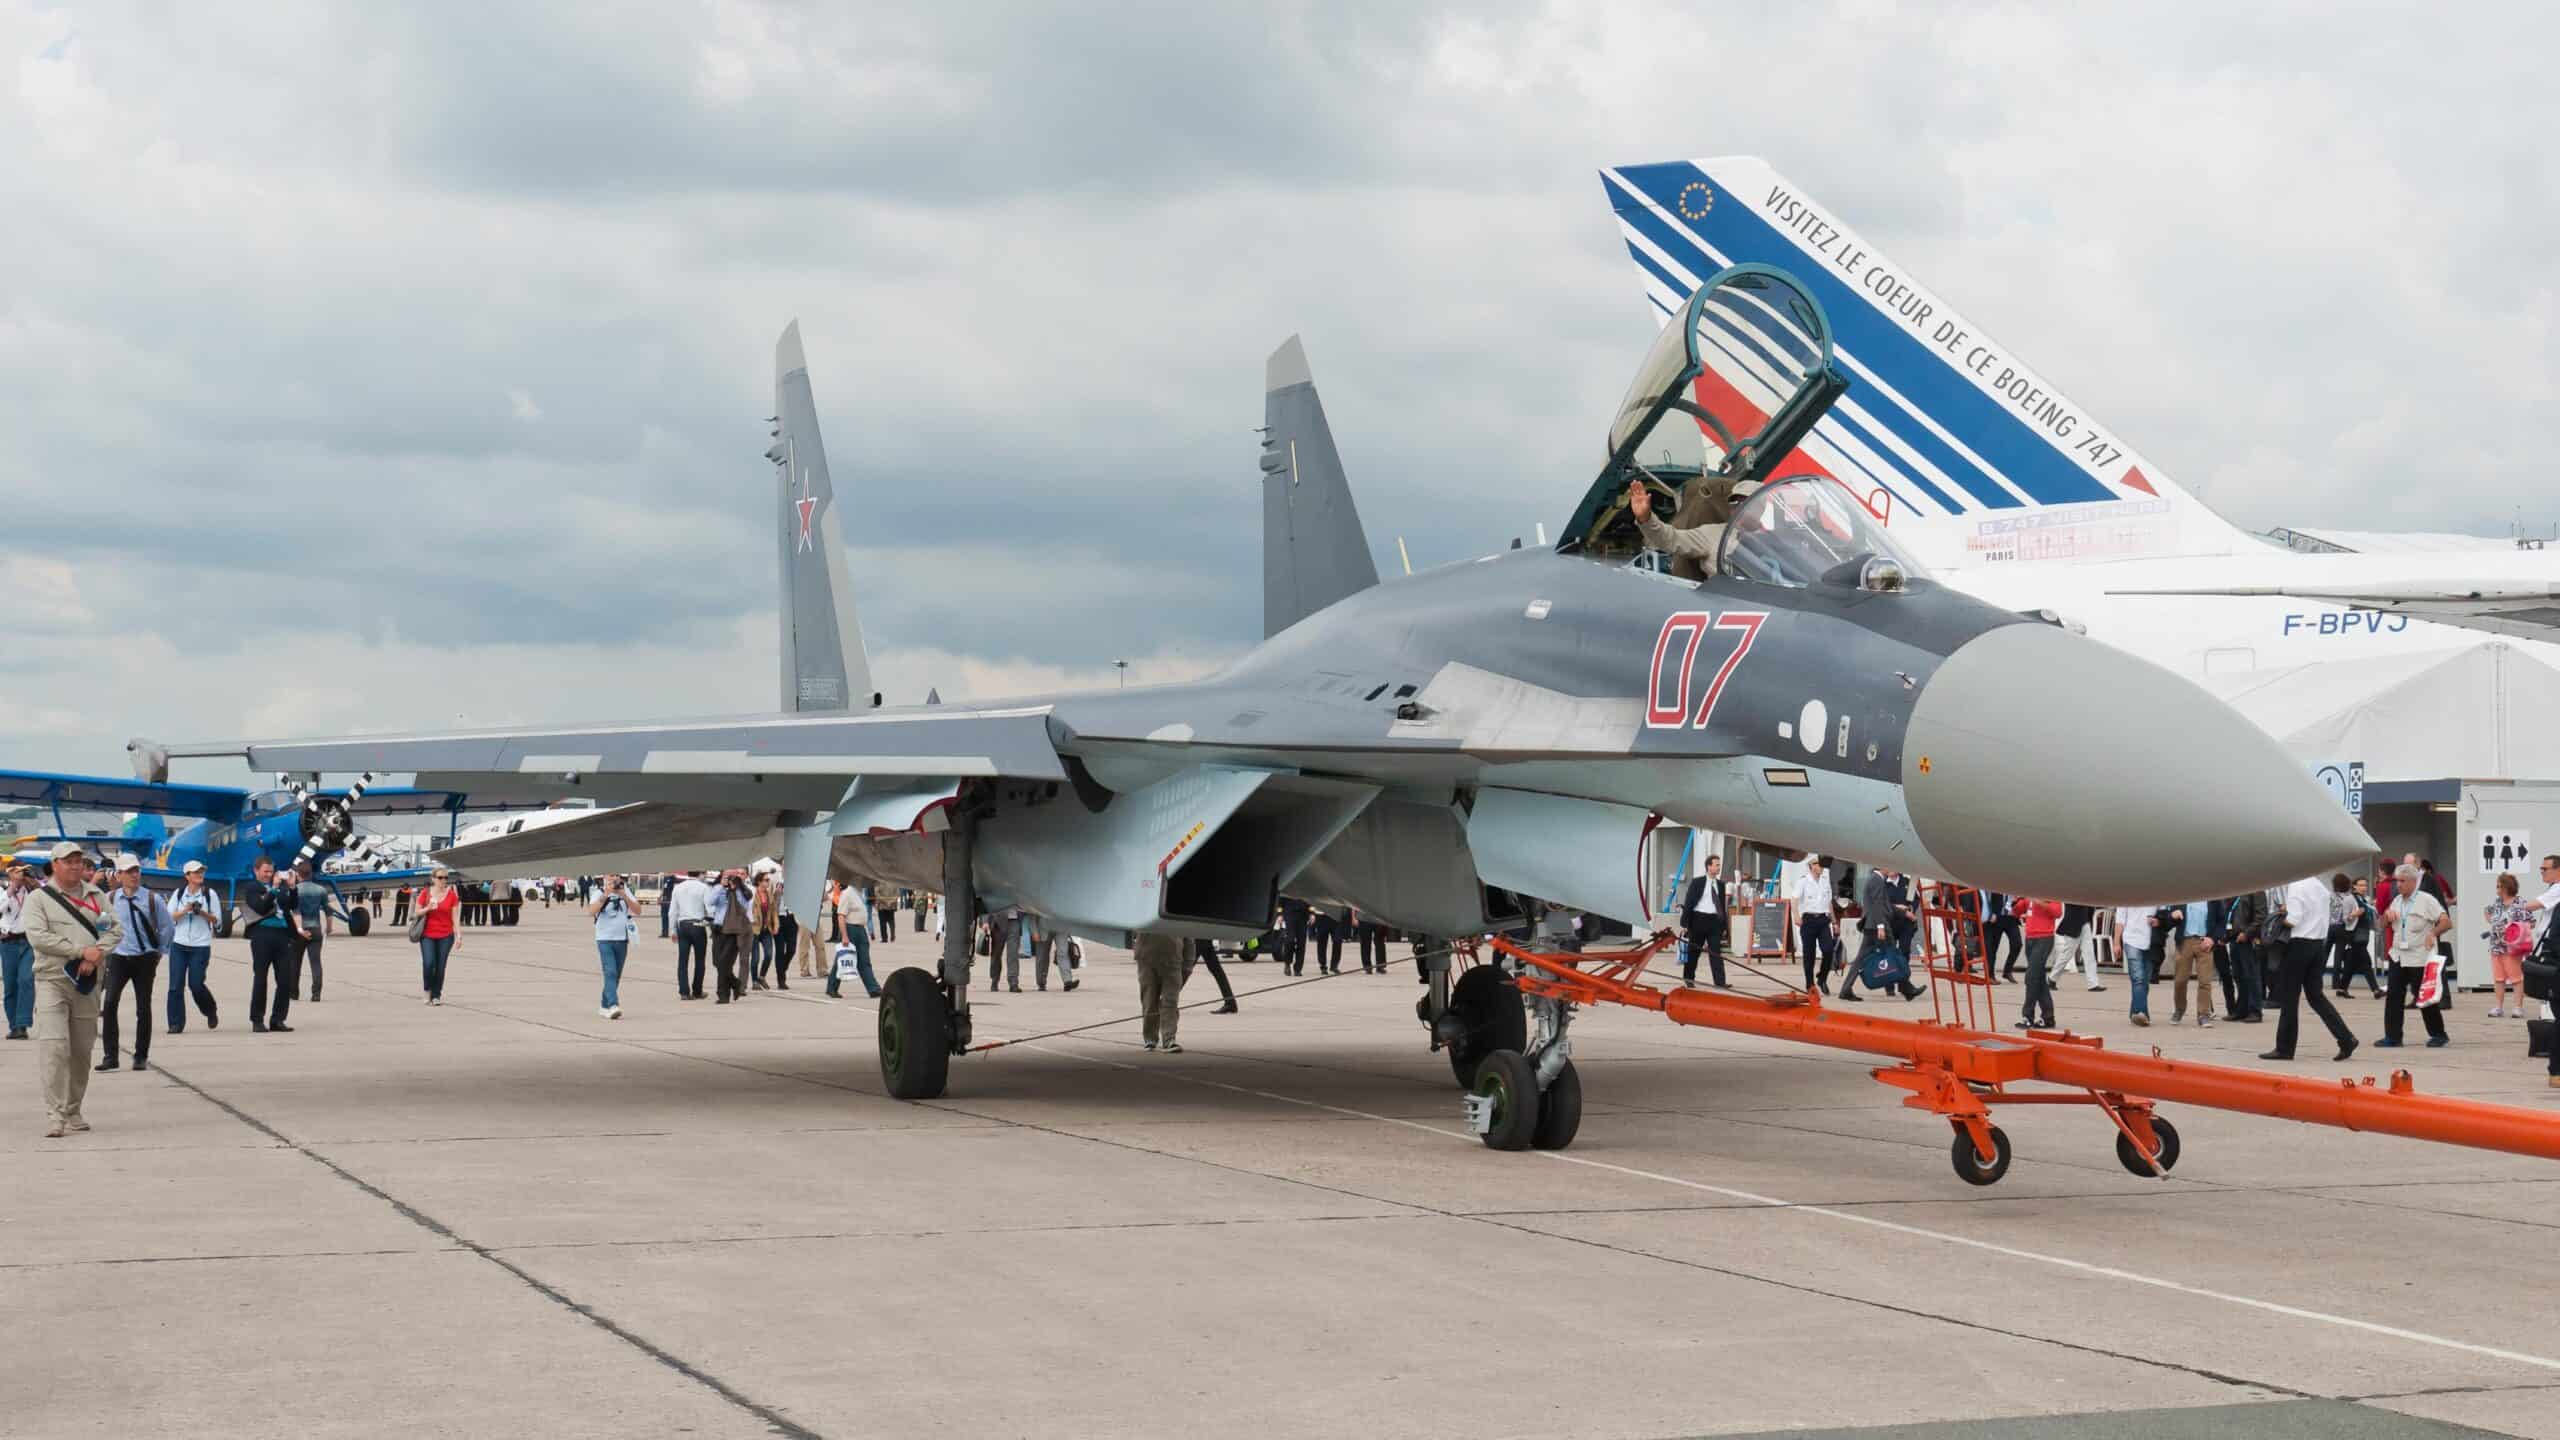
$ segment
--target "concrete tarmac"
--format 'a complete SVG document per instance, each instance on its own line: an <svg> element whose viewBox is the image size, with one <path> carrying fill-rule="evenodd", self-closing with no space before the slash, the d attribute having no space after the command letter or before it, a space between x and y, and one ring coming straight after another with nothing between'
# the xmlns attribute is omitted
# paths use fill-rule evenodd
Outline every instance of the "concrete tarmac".
<svg viewBox="0 0 2560 1440"><path fill-rule="evenodd" d="M2058 1106L2004 1115L2019 1155L2005 1183L1978 1191L1953 1176L1944 1122L1902 1109L1859 1059L1599 1011L1574 1031L1589 1111L1570 1152L1494 1154L1464 1133L1447 1062L1426 1050L1410 963L1281 989L1276 964L1231 965L1243 1014L1186 1013L1183 1055L1143 1053L1134 1022L957 1061L947 1099L906 1105L882 1096L865 1001L825 1002L814 978L728 1006L676 1002L666 941L636 941L619 1022L597 1018L597 967L582 917L565 906L461 937L442 1008L421 1004L414 952L395 932L329 942L325 999L296 1006L289 1036L249 1032L245 946L216 946L222 1027L157 1038L151 1072L96 1075L87 1136L44 1140L32 1045L0 1043L0 1435L1431 1436L1931 1435L2560 1436L2559 1165L2181 1108L2184 1160L2167 1182L2127 1175L2095 1115ZM2451 1046L2298 1062L2302 1075L2414 1073L2421 1089L2558 1109L2518 1024L2463 996ZM1096 949L1078 992L980 993L979 1038L1021 1036L1130 1015L1136 988L1125 955ZM2115 1043L2252 1066L2272 1026L2168 1027L2128 1028L2121 975L2097 995L2065 982L2063 1020ZM879 965L930 964L930 943L902 935ZM2380 1034L2380 1005L2357 997L2342 1009L2368 1041Z"/></svg>

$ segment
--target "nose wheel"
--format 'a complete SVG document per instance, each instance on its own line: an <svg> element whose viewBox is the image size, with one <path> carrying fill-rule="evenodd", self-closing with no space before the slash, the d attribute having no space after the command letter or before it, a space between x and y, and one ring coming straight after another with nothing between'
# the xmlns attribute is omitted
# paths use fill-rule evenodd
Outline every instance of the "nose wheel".
<svg viewBox="0 0 2560 1440"><path fill-rule="evenodd" d="M1572 1061L1566 1060L1543 1090L1538 1084L1536 1063L1518 1051L1503 1049L1483 1057L1465 1103L1469 1125L1488 1148L1512 1152L1527 1149L1563 1150L1573 1142L1582 1116L1582 1089Z"/></svg>

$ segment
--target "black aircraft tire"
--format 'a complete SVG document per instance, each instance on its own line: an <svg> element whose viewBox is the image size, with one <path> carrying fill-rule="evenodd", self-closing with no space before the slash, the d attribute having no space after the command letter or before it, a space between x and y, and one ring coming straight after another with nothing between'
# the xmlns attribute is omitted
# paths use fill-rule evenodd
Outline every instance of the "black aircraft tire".
<svg viewBox="0 0 2560 1440"><path fill-rule="evenodd" d="M1528 1148L1538 1121L1539 1101L1533 1065L1518 1050L1499 1049L1482 1058L1471 1092L1491 1100L1494 1106L1492 1126L1481 1138L1490 1149L1516 1151Z"/></svg>
<svg viewBox="0 0 2560 1440"><path fill-rule="evenodd" d="M234 912L226 911L214 931L216 938L227 940L233 936L236 917Z"/></svg>
<svg viewBox="0 0 2560 1440"><path fill-rule="evenodd" d="M1563 1150L1571 1144L1577 1133L1583 1110L1582 1089L1575 1066L1569 1060L1564 1063L1553 1081L1539 1097L1538 1112L1531 1139L1533 1147L1544 1150Z"/></svg>
<svg viewBox="0 0 2560 1440"><path fill-rule="evenodd" d="M2180 1140L2176 1127L2165 1118L2155 1114L2150 1121L2160 1146L2157 1162L2159 1172L2165 1174L2175 1168L2180 1155ZM2153 1171L2129 1136L2119 1131L2116 1138L2116 1152L2120 1162L2128 1172L2143 1178L2153 1178Z"/></svg>
<svg viewBox="0 0 2560 1440"><path fill-rule="evenodd" d="M348 913L346 920L346 928L351 938L362 938L369 933L373 919L369 912L362 908L352 908Z"/></svg>
<svg viewBox="0 0 2560 1440"><path fill-rule="evenodd" d="M1972 1137L1963 1127L1957 1127L1951 1151L1951 1158L1956 1174L1970 1185L1988 1186L1996 1183L2004 1176L2012 1161L2012 1145L2004 1131L1996 1125L1990 1127L1989 1132L1993 1142L1994 1158L1988 1166L1981 1165Z"/></svg>
<svg viewBox="0 0 2560 1440"><path fill-rule="evenodd" d="M1524 1051L1527 1043L1527 1018L1524 1004L1512 980L1495 966L1489 964L1472 967L1458 978L1449 998L1449 1014L1462 1027L1458 1039L1447 1048L1455 1079L1462 1088L1472 1088L1480 1061L1496 1050Z"/></svg>
<svg viewBox="0 0 2560 1440"><path fill-rule="evenodd" d="M949 1010L940 984L933 974L916 966L896 970L883 984L878 1012L878 1049L883 1081L890 1096L904 1100L926 1100L941 1097L947 1086L950 1052Z"/></svg>

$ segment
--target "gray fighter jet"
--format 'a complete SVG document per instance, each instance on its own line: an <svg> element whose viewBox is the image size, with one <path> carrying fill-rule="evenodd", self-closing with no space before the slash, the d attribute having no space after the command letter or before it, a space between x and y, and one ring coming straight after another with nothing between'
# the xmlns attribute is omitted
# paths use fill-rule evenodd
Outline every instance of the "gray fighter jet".
<svg viewBox="0 0 2560 1440"><path fill-rule="evenodd" d="M811 914L821 872L942 892L951 918L942 970L893 974L880 1007L881 1067L891 1094L930 1098L970 1039L970 916L1015 906L1114 944L1141 932L1242 939L1266 930L1280 895L1341 904L1416 936L1454 938L1512 924L1537 900L1648 927L1638 846L1660 819L1998 890L2108 904L2168 902L2286 882L2370 852L2372 843L2286 751L2197 686L2046 620L1999 610L1931 582L1844 489L1821 475L1768 474L1846 388L1820 307L1784 272L1738 266L1700 288L1652 345L1608 430L1605 458L1559 542L1379 582L1303 352L1294 338L1269 360L1263 455L1266 639L1224 670L1196 682L981 705L877 706L846 597L829 479L795 326L782 338L776 380L787 647L781 712L743 718L170 747L288 772L415 772L418 784L515 804L579 795L622 807L455 854L467 865L587 869L783 844L800 913ZM1520 1002L1489 966L1452 991L1445 948L1425 947L1425 1019L1461 1074L1495 1042L1520 1050ZM1648 548L1628 509L1630 481L1648 490L1656 517L1678 515L1701 486L1735 498L1709 575Z"/></svg>

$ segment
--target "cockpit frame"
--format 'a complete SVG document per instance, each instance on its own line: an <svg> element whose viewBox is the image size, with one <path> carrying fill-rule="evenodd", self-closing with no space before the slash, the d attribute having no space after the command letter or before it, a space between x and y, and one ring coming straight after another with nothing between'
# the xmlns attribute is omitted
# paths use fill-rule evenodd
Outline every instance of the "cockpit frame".
<svg viewBox="0 0 2560 1440"><path fill-rule="evenodd" d="M1771 265L1743 264L1717 272L1675 311L1649 349L1609 428L1607 460L1561 535L1559 551L1615 558L1636 554L1643 549L1625 509L1624 492L1629 479L1643 479L1663 497L1664 514L1675 508L1688 487L1711 476L1735 483L1763 480L1785 460L1849 384L1835 367L1830 326L1817 300L1787 272ZM1717 463L1692 466L1646 466L1638 456L1665 423L1696 423L1720 450ZM1801 371L1765 420L1728 375L1771 393L1777 389L1765 371ZM1718 416L1712 403L1703 403L1699 381L1712 372L1730 413ZM1748 435L1736 433L1745 418L1755 422Z"/></svg>

